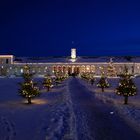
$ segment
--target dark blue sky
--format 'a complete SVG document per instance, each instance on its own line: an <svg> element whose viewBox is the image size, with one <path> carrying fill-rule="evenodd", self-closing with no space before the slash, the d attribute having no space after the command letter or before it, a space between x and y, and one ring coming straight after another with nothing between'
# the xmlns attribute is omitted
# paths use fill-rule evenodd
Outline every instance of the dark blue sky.
<svg viewBox="0 0 140 140"><path fill-rule="evenodd" d="M140 55L140 2L133 0L132 1L126 0L37 0L5 0L0 2L0 53L3 54L9 53L18 56L56 56L61 55L65 56L70 55L70 48L75 47L77 48L78 55L133 55Z"/></svg>

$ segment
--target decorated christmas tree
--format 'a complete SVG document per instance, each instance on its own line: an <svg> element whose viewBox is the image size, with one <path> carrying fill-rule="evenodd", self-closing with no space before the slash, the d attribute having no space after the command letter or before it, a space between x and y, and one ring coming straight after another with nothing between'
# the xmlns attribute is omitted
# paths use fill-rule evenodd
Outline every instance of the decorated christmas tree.
<svg viewBox="0 0 140 140"><path fill-rule="evenodd" d="M23 83L20 83L21 88L19 90L19 94L23 97L27 99L28 103L28 104L32 104L31 103L32 98L40 94L39 89L36 85L37 84L33 82L32 77L33 76L30 72L29 66L26 65L24 68L23 79L24 79Z"/></svg>
<svg viewBox="0 0 140 140"><path fill-rule="evenodd" d="M120 75L121 78L119 82L119 86L116 88L116 92L119 96L120 95L124 96L124 104L128 104L128 98L129 96L133 96L136 95L137 89L131 77L132 75L128 73L128 71L127 67L125 67L124 72L125 73Z"/></svg>
<svg viewBox="0 0 140 140"><path fill-rule="evenodd" d="M116 73L115 67L114 67L112 58L110 58L110 60L109 64L107 68L107 74L110 78L111 77L118 75Z"/></svg>
<svg viewBox="0 0 140 140"><path fill-rule="evenodd" d="M97 87L101 88L102 90L102 92L104 92L104 88L108 88L109 86L109 84L105 76L104 75L103 73L97 85Z"/></svg>
<svg viewBox="0 0 140 140"><path fill-rule="evenodd" d="M56 79L55 77L55 81L56 85L57 85L67 78L67 75L62 73L63 72L56 72L55 75Z"/></svg>
<svg viewBox="0 0 140 140"><path fill-rule="evenodd" d="M46 89L47 87L47 91L49 91L52 85L52 81L50 77L47 76L44 78L43 85Z"/></svg>
<svg viewBox="0 0 140 140"><path fill-rule="evenodd" d="M89 73L83 73L81 76L81 78L87 81L90 81L91 79Z"/></svg>

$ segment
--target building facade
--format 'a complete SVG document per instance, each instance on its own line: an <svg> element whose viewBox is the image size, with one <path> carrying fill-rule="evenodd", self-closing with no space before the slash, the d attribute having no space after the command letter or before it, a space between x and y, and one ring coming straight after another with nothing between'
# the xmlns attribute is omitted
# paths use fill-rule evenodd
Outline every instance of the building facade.
<svg viewBox="0 0 140 140"><path fill-rule="evenodd" d="M43 75L41 76L48 74L53 75L57 72L61 72L62 74L66 74L70 75L73 74L80 75L84 73L88 73L93 74L97 76L99 76L103 73L107 76L115 76L118 74L122 73L125 67L125 65L128 69L129 73L134 74L140 74L140 62L136 62L135 60L131 62L126 61L122 60L117 60L114 62L108 57L77 57L76 54L76 49L72 49L71 52L71 57L63 57L58 58L54 57L46 58L27 58L23 57L21 58L17 58L12 55L0 55L0 76L21 76L24 71L24 67L25 65L29 65L31 72L33 72L36 76Z"/></svg>

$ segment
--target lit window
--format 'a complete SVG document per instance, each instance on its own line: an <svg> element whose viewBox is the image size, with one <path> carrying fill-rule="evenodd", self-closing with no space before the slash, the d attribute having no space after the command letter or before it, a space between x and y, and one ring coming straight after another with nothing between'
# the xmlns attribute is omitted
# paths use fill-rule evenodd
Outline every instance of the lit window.
<svg viewBox="0 0 140 140"><path fill-rule="evenodd" d="M21 73L23 73L23 69L21 69Z"/></svg>

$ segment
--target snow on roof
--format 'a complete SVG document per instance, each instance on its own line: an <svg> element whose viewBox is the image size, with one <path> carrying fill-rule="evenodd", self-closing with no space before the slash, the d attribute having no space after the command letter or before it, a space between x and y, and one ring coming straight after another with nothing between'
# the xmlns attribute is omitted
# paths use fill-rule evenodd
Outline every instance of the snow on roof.
<svg viewBox="0 0 140 140"><path fill-rule="evenodd" d="M112 62L140 62L140 57L106 57L108 56L100 57L92 57L85 56L81 57L77 57L76 61L74 62L72 62L70 57L16 57L15 61L13 62L18 63L83 63L81 62L85 63L88 62L86 63L99 62L110 62L110 58L113 58L112 60L114 61Z"/></svg>

